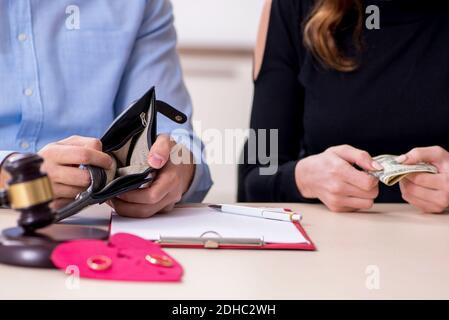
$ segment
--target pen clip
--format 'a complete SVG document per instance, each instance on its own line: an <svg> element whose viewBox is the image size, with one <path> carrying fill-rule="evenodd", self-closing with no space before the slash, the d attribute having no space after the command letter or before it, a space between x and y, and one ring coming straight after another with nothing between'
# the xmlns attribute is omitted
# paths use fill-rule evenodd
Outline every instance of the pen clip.
<svg viewBox="0 0 449 320"><path fill-rule="evenodd" d="M300 213L294 211L288 208L279 208L265 207L259 208L264 211L280 213L291 214L295 214L300 215Z"/></svg>

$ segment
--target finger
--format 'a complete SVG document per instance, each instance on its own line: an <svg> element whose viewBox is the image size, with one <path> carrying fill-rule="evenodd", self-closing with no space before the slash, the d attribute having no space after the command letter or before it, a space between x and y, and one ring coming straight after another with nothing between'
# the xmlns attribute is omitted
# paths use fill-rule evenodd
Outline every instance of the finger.
<svg viewBox="0 0 449 320"><path fill-rule="evenodd" d="M403 191L403 181L400 182L400 187L402 194L402 198L407 202L413 206L426 213L439 213L443 212L446 208L441 208L436 204L413 196Z"/></svg>
<svg viewBox="0 0 449 320"><path fill-rule="evenodd" d="M402 195L410 199L417 199L421 200L425 202L431 203L437 206L433 209L440 209L436 211L440 211L448 206L449 202L444 192L436 190L430 189L417 185L412 182L408 180L400 181L400 188Z"/></svg>
<svg viewBox="0 0 449 320"><path fill-rule="evenodd" d="M151 205L146 204L132 203L124 201L118 198L112 199L113 206L117 214L121 216L135 218L147 218L157 213L169 205L173 202L172 198L168 195L159 202L155 204Z"/></svg>
<svg viewBox="0 0 449 320"><path fill-rule="evenodd" d="M344 197L341 202L342 207L347 207L360 210L361 209L370 209L373 205L373 200L371 199L365 199L353 197Z"/></svg>
<svg viewBox="0 0 449 320"><path fill-rule="evenodd" d="M102 143L100 139L89 137L84 137L75 135L56 142L56 144L61 145L72 145L85 147L100 151L102 150Z"/></svg>
<svg viewBox="0 0 449 320"><path fill-rule="evenodd" d="M330 150L346 161L352 164L356 164L363 169L370 171L381 170L384 168L381 165L372 159L368 152L355 148L349 145L344 145L330 148Z"/></svg>
<svg viewBox="0 0 449 320"><path fill-rule="evenodd" d="M357 210L365 209L370 209L373 205L373 200L367 199L363 199L352 197L332 196L327 198L325 202L329 209L336 212L349 212Z"/></svg>
<svg viewBox="0 0 449 320"><path fill-rule="evenodd" d="M174 209L175 205L173 202L172 204L170 204L161 210L160 212L164 212L164 213L172 211Z"/></svg>
<svg viewBox="0 0 449 320"><path fill-rule="evenodd" d="M440 212L436 205L427 201L417 198L410 197L403 195L403 199L411 205L417 208L421 211L425 213L438 213Z"/></svg>
<svg viewBox="0 0 449 320"><path fill-rule="evenodd" d="M346 212L353 212L358 210L354 208L344 207L336 207L330 206L326 204L326 205L330 211L335 212L343 213Z"/></svg>
<svg viewBox="0 0 449 320"><path fill-rule="evenodd" d="M404 194L408 195L408 196L417 198L431 202L432 202L432 198L436 196L438 192L435 190L430 189L417 185L412 182L408 180L404 179L403 181L400 181L401 191Z"/></svg>
<svg viewBox="0 0 449 320"><path fill-rule="evenodd" d="M169 136L164 134L160 134L157 138L155 142L151 148L149 152L148 158L148 162L151 167L158 169L164 166L170 156L171 148L174 144L174 142L170 140Z"/></svg>
<svg viewBox="0 0 449 320"><path fill-rule="evenodd" d="M343 181L360 189L366 191L370 191L378 185L378 179L367 173L363 171L361 171L346 163L341 169L335 174L340 177Z"/></svg>
<svg viewBox="0 0 449 320"><path fill-rule="evenodd" d="M378 184L375 185L372 189L368 190L364 190L360 188L354 186L350 184L345 183L346 185L346 189L344 193L341 195L352 197L371 200L377 198L379 191Z"/></svg>
<svg viewBox="0 0 449 320"><path fill-rule="evenodd" d="M397 157L395 160L400 163L407 164L415 164L423 162L433 163L438 162L444 157L448 157L449 155L447 151L442 148L438 146L433 146L431 147L415 148L403 155Z"/></svg>
<svg viewBox="0 0 449 320"><path fill-rule="evenodd" d="M84 164L97 166L106 169L108 169L112 166L113 162L112 158L107 154L100 151L95 150L84 147L69 145L58 145L53 147L46 150L46 156L43 158L47 158L59 164L76 165Z"/></svg>
<svg viewBox="0 0 449 320"><path fill-rule="evenodd" d="M76 187L58 183L53 183L52 186L53 193L55 198L61 198L74 199L77 195L85 190L84 188Z"/></svg>
<svg viewBox="0 0 449 320"><path fill-rule="evenodd" d="M43 167L43 171L48 173L48 175L53 183L57 183L79 187L85 188L89 186L91 182L91 178L88 170L84 170L79 168L67 166L54 165L52 164Z"/></svg>
<svg viewBox="0 0 449 320"><path fill-rule="evenodd" d="M415 184L429 189L440 190L444 189L449 183L447 174L441 174L419 173L412 173L404 177L404 180L407 180Z"/></svg>
<svg viewBox="0 0 449 320"><path fill-rule="evenodd" d="M53 200L50 206L53 209L59 209L64 207L73 201L73 199L58 198L58 199Z"/></svg>
<svg viewBox="0 0 449 320"><path fill-rule="evenodd" d="M122 200L129 202L144 204L155 204L161 201L167 194L173 190L176 186L170 176L162 173L156 179L148 188L134 190L117 196Z"/></svg>

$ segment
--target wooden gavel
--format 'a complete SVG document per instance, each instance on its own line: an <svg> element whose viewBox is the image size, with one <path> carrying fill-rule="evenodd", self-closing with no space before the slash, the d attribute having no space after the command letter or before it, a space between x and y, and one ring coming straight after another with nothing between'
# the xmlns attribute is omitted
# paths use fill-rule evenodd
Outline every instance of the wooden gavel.
<svg viewBox="0 0 449 320"><path fill-rule="evenodd" d="M0 205L5 208L11 208L20 212L20 217L17 224L28 234L32 233L38 229L44 228L63 219L75 214L85 207L93 203L86 194L99 189L104 186L106 178L103 170L95 167L89 167L89 172L91 176L96 174L94 181L86 192L84 197L82 193L74 202L59 210L52 210L50 204L53 199L53 194L50 181L48 175L40 171L43 160L39 155L30 153L26 154L15 154L9 157L5 162L2 169L6 171L12 178L7 182L7 187L0 191Z"/></svg>
<svg viewBox="0 0 449 320"><path fill-rule="evenodd" d="M107 239L108 235L107 231L93 227L55 224L63 219L75 214L85 207L96 202L90 197L92 190L98 190L103 187L105 179L103 170L96 167L87 167L92 180L91 184L87 190L79 195L73 202L61 209L54 210L49 206L53 198L53 194L49 177L40 170L44 160L36 154L14 154L7 158L2 168L11 176L6 188L0 191L0 205L4 208L11 208L21 213L16 227L11 227L0 232L0 263L30 267L37 267L52 268L53 264L50 258L53 249L61 242L82 238L97 239Z"/></svg>
<svg viewBox="0 0 449 320"><path fill-rule="evenodd" d="M7 188L2 190L0 198L2 207L9 207L22 213L17 224L27 232L32 232L37 229L45 227L54 222L54 211L49 207L50 203L53 199L53 195L50 181L47 175L39 170L44 160L36 154L14 154L7 159L4 164L2 169L9 174L11 178L7 183Z"/></svg>

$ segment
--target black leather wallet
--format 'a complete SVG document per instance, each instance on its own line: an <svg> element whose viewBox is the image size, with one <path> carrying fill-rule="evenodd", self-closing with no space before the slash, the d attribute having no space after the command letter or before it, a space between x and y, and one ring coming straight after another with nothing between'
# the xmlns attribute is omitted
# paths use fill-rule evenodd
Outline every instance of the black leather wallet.
<svg viewBox="0 0 449 320"><path fill-rule="evenodd" d="M163 101L157 100L154 86L139 99L129 105L123 113L116 118L101 138L103 151L113 157L114 161L113 169L107 170L93 166L84 166L84 169L88 170L91 177L91 183L87 190L79 194L74 201L56 212L55 223L74 214L89 205L102 203L123 193L151 183L157 171L148 165L147 157L150 149L156 138L157 120L157 111L175 122L181 124L187 121L187 116Z"/></svg>

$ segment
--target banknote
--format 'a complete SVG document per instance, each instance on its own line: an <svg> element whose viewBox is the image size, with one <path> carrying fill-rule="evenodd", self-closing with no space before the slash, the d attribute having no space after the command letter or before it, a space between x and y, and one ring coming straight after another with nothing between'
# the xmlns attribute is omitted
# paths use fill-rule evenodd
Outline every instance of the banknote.
<svg viewBox="0 0 449 320"><path fill-rule="evenodd" d="M406 165L396 162L395 159L398 156L392 155L379 155L379 156L372 158L376 161L383 166L383 170L368 172L372 175L376 177L383 183L388 186L391 186L397 183L407 175L413 173L422 172L433 173L437 173L438 171L436 167L430 164L424 163L420 163L412 165Z"/></svg>

